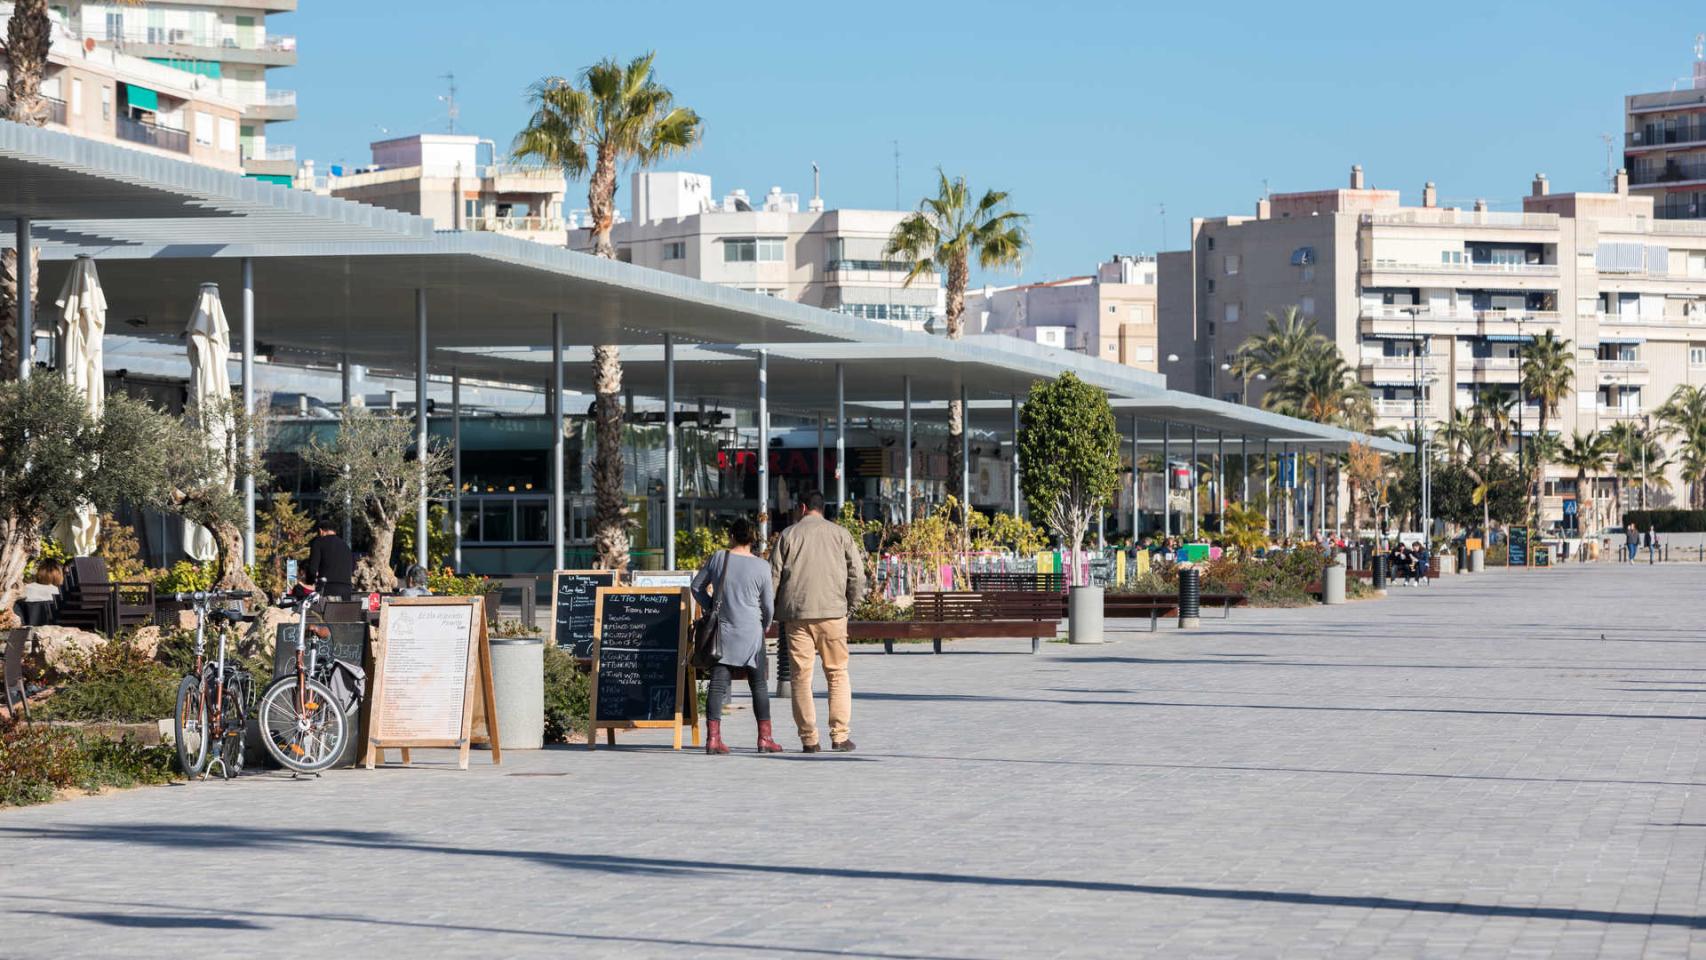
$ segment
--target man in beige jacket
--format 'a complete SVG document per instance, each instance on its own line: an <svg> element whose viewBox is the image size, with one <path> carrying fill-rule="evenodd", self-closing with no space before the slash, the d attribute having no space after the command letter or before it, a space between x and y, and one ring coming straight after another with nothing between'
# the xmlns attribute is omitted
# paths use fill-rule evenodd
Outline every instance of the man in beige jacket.
<svg viewBox="0 0 1706 960"><path fill-rule="evenodd" d="M775 619L784 625L786 646L792 667L792 706L804 753L820 751L812 686L814 662L821 655L828 687L831 746L836 751L854 751L855 745L850 738L851 690L848 672L847 624L849 612L860 603L866 589L861 548L846 529L824 518L822 494L812 492L802 500L803 517L779 536L769 555L775 583Z"/></svg>

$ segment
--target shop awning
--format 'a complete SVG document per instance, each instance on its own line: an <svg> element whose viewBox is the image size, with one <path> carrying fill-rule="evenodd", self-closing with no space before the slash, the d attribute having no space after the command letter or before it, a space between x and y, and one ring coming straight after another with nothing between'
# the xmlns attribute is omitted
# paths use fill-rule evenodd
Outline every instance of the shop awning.
<svg viewBox="0 0 1706 960"><path fill-rule="evenodd" d="M125 83L127 102L130 107L146 110L153 112L158 112L158 96L156 92L150 89L132 84Z"/></svg>

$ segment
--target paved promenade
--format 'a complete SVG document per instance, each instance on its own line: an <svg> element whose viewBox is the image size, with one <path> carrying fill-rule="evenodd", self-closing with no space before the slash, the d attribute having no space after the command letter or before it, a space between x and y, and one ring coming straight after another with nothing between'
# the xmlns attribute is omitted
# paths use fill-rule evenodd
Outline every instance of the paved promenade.
<svg viewBox="0 0 1706 960"><path fill-rule="evenodd" d="M1706 957L1706 568L1597 565L1459 578L1344 607L1238 612L1193 634L1129 631L1094 649L995 641L953 645L951 655L856 653L855 755L753 757L749 714L729 718L731 758L643 749L515 753L500 767L448 768L339 773L313 783L264 778L137 791L0 814L0 957L817 957ZM778 715L779 740L796 749L785 707Z"/></svg>

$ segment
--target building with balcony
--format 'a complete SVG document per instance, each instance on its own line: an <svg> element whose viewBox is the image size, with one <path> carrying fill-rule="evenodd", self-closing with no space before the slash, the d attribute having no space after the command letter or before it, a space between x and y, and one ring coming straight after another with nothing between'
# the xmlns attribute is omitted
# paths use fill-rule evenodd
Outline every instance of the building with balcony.
<svg viewBox="0 0 1706 960"><path fill-rule="evenodd" d="M1014 336L1048 346L1060 347L1151 371L1157 370L1158 264L1153 256L1116 256L1098 265L1096 274L1047 282L1001 287L985 287L966 295L966 332Z"/></svg>
<svg viewBox="0 0 1706 960"><path fill-rule="evenodd" d="M1264 331L1263 316L1295 306L1336 344L1373 397L1378 426L1403 430L1421 417L1435 425L1489 391L1517 397L1522 344L1548 331L1573 344L1576 390L1549 419L1548 430L1594 432L1620 419L1647 417L1681 384L1706 384L1706 224L1659 217L1652 196L1635 193L1628 175L1619 170L1611 192L1552 194L1546 175L1536 174L1521 211L1491 211L1479 200L1468 209L1440 206L1434 183L1425 184L1418 205L1403 205L1398 191L1368 188L1359 167L1345 189L1274 195L1257 202L1255 215L1192 220L1190 249L1161 254L1160 355L1181 358L1161 365L1171 386L1235 401L1245 394L1226 361L1242 342ZM1575 496L1573 475L1554 467L1545 482L1554 501ZM1532 401L1512 412L1525 431L1534 431L1541 411ZM1648 491L1655 505L1678 501L1686 488L1674 480L1669 490ZM1613 493L1610 484L1591 493L1602 500ZM1264 385L1249 384L1252 403ZM1597 516L1611 516L1608 502Z"/></svg>
<svg viewBox="0 0 1706 960"><path fill-rule="evenodd" d="M240 130L241 105L202 77L81 40L57 9L53 12L52 44L42 86L45 126L91 139L120 144L139 150L232 171L241 169ZM0 6L0 35L4 34L12 8Z"/></svg>
<svg viewBox="0 0 1706 960"><path fill-rule="evenodd" d="M215 0L208 2L157 0L139 4L122 0L56 0L51 4L74 39L175 69L198 78L204 89L239 105L237 137L246 174L288 186L297 170L293 149L271 142L269 135L274 124L297 119L296 93L268 86L270 70L293 66L297 61L296 37L268 30L267 15L295 11L297 0Z"/></svg>
<svg viewBox="0 0 1706 960"><path fill-rule="evenodd" d="M707 175L683 172L636 172L631 179L632 216L613 227L612 238L621 259L652 268L919 330L943 313L943 295L939 277L920 278L907 285L908 265L884 260L883 251L894 228L907 215L906 211L826 209L821 197L813 196L802 211L799 197L775 187L758 199L739 189L717 199ZM576 246L591 246L588 232L574 231Z"/></svg>
<svg viewBox="0 0 1706 960"><path fill-rule="evenodd" d="M349 172L335 166L322 176L315 171L313 161L304 162L295 181L298 188L428 217L438 230L497 232L555 246L568 246L569 234L563 208L566 184L560 171L497 163L494 142L476 136L447 134L421 134L371 143L371 165Z"/></svg>
<svg viewBox="0 0 1706 960"><path fill-rule="evenodd" d="M1633 193L1653 197L1657 219L1706 220L1706 51L1697 40L1691 87L1625 96L1624 160Z"/></svg>

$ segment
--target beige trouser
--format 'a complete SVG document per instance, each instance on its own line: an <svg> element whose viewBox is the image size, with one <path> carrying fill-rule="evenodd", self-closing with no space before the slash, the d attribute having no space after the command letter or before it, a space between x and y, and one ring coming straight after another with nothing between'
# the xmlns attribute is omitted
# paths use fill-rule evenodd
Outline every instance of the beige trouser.
<svg viewBox="0 0 1706 960"><path fill-rule="evenodd" d="M803 745L813 746L819 743L812 687L814 661L821 655L828 687L829 721L832 742L838 743L849 738L852 693L848 673L847 618L791 621L786 624L788 653L792 667L792 704L794 719Z"/></svg>

